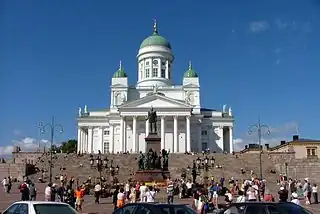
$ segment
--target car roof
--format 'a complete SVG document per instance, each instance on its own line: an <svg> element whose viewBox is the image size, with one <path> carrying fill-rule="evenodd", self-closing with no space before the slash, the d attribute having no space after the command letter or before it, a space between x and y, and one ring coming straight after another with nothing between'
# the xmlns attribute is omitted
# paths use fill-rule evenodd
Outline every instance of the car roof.
<svg viewBox="0 0 320 214"><path fill-rule="evenodd" d="M57 204L64 205L68 205L68 204L60 202L43 201L18 201L16 202L15 202L11 205L16 204L27 204L31 205L38 204Z"/></svg>

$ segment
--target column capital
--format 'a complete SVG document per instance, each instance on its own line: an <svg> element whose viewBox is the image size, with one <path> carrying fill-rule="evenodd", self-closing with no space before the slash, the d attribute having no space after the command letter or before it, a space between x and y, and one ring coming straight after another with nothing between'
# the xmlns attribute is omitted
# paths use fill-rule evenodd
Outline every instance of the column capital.
<svg viewBox="0 0 320 214"><path fill-rule="evenodd" d="M160 117L161 119L165 119L167 117L165 115L161 115Z"/></svg>
<svg viewBox="0 0 320 214"><path fill-rule="evenodd" d="M192 117L190 115L186 115L186 118L189 119Z"/></svg>
<svg viewBox="0 0 320 214"><path fill-rule="evenodd" d="M173 117L174 119L178 119L178 115L174 115Z"/></svg>
<svg viewBox="0 0 320 214"><path fill-rule="evenodd" d="M139 117L137 115L133 115L132 117L133 119L137 119Z"/></svg>

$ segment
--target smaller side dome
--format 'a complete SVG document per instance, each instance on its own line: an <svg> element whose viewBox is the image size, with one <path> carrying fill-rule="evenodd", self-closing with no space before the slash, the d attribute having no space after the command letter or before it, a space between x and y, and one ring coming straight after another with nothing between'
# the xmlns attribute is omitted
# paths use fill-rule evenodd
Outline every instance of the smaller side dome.
<svg viewBox="0 0 320 214"><path fill-rule="evenodd" d="M120 60L119 69L114 73L113 78L122 78L127 77L127 75L122 66L122 64Z"/></svg>
<svg viewBox="0 0 320 214"><path fill-rule="evenodd" d="M188 69L184 74L184 78L197 78L198 76L198 75L192 67L192 64L190 60L189 64L189 68Z"/></svg>

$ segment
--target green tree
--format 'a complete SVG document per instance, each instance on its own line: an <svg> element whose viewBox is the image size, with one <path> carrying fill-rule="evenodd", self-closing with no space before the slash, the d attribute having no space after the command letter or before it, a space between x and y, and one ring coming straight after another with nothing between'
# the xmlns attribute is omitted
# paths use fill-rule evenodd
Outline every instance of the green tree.
<svg viewBox="0 0 320 214"><path fill-rule="evenodd" d="M60 147L60 150L64 153L73 153L77 151L77 140L73 139L71 139L67 141L62 143Z"/></svg>

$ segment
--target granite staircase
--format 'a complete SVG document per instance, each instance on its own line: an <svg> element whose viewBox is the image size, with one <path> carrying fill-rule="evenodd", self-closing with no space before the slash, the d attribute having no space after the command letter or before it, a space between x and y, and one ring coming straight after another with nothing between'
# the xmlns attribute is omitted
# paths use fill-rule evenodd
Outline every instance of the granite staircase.
<svg viewBox="0 0 320 214"><path fill-rule="evenodd" d="M198 177L200 180L205 176L219 178L223 176L227 179L233 177L238 180L249 179L251 178L250 171L252 170L258 176L260 176L259 169L259 154L238 154L240 155L220 154L209 154L208 157L210 160L212 156L215 158L215 165L221 165L221 168L211 167L207 173L202 171ZM90 176L94 178L99 176L98 170L90 165L90 156L88 155L78 156L74 154L55 154L53 160L53 177L66 174L68 177L73 176L79 179L80 182L85 181ZM138 168L137 160L138 154L109 154L107 157L110 163L112 159L114 168L118 165L120 170L116 176L120 182L124 182L130 178ZM198 158L203 159L207 156L201 154L197 155L173 154L169 154L169 168L172 179L180 178L182 172L186 171L188 166L192 167L192 162ZM271 169L275 169L273 163L267 155L262 155L263 171L263 176L267 181L269 183L275 184L278 177L276 174L269 173ZM36 166L41 170L49 171L49 162L50 157L48 154L41 157ZM107 179L112 179L108 168L102 170L101 175ZM29 176L31 179L36 180L41 176L41 171L39 173ZM245 174L241 174L241 168L245 170ZM186 175L191 178L191 173ZM102 156L103 158L107 156Z"/></svg>

